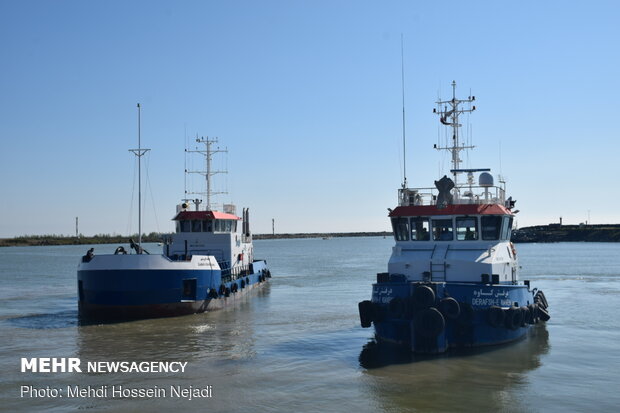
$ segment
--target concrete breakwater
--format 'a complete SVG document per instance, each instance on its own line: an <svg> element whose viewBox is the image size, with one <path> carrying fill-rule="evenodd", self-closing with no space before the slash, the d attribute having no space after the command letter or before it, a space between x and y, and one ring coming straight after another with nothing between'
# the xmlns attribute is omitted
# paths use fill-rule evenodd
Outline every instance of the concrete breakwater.
<svg viewBox="0 0 620 413"><path fill-rule="evenodd" d="M620 242L620 224L581 225L570 225L551 224L547 225L524 227L514 231L511 240L516 243L523 242Z"/></svg>

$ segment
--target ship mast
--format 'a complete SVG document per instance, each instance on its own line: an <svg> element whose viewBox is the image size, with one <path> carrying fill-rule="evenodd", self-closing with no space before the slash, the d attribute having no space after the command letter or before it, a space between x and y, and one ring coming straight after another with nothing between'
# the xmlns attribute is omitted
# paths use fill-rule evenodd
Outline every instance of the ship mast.
<svg viewBox="0 0 620 413"><path fill-rule="evenodd" d="M137 253L140 254L142 253L141 243L142 237L141 214L141 208L142 204L141 197L141 157L145 155L150 149L141 148L141 108L140 103L137 103L138 117L138 149L129 149L138 159L138 182L139 186L138 195L138 233L138 244L141 248L137 248Z"/></svg>
<svg viewBox="0 0 620 413"><path fill-rule="evenodd" d="M456 81L452 82L453 95L451 100L442 101L440 100L436 102L437 108L432 111L440 116L440 122L445 125L452 128L452 145L443 147L435 145L435 149L440 150L446 150L451 152L452 170L455 186L458 186L457 179L457 174L461 172L460 167L461 160L459 154L462 150L469 149L474 149L473 145L460 144L459 128L463 125L459 124L459 116L464 113L468 113L473 112L476 108L470 104L475 100L475 96L469 96L468 99L456 99ZM458 106L464 103L469 103L469 109L463 109Z"/></svg>
<svg viewBox="0 0 620 413"><path fill-rule="evenodd" d="M206 186L206 192L190 192L186 191L186 194L205 195L207 203L206 208L207 211L211 211L213 206L211 202L212 196L220 194L228 194L224 191L217 192L212 189L211 176L222 173L227 173L227 171L217 170L213 170L212 163L212 156L216 153L228 153L227 149L212 148L212 145L218 143L218 137L211 139L202 137L204 138L196 138L196 142L204 144L205 149L190 150L186 149L186 152L191 153L201 153L205 158L206 170L201 170L191 171L186 169L185 172L188 174L192 173L205 176ZM196 208L198 211L198 206L201 201L198 199L192 201L196 204Z"/></svg>
<svg viewBox="0 0 620 413"><path fill-rule="evenodd" d="M401 78L402 100L402 130L403 152L403 180L402 187L403 189L407 188L406 158L406 150L405 117L405 86L404 63L404 44L403 35L401 32Z"/></svg>

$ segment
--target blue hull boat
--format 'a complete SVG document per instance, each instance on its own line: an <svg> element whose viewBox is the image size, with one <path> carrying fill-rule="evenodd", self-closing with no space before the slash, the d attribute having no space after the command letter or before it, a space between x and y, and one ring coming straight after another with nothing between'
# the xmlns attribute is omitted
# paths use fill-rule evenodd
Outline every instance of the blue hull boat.
<svg viewBox="0 0 620 413"><path fill-rule="evenodd" d="M547 299L542 291L531 289L529 281L519 282L517 252L511 238L514 216L519 211L512 211L516 201L506 197L505 184L500 178L501 186L496 186L489 169L463 169L460 165L459 151L473 147L459 144L459 115L475 111L474 96L462 101L454 96L456 85L453 81L453 96L451 100L437 102L438 107L433 111L440 115L441 123L452 129L452 145L444 147L434 145L436 149L449 151L452 156L452 179L446 175L435 182L435 188L409 188L406 184L406 176L399 192L399 205L388 213L394 230L395 244L388 265L388 272L377 274L377 281L372 287L372 298L359 303L359 314L362 327L374 327L377 340L406 346L416 353L442 353L453 347L472 347L499 344L517 340L525 336L530 325L549 320ZM460 174L466 174L466 180L459 181Z"/></svg>
<svg viewBox="0 0 620 413"><path fill-rule="evenodd" d="M218 139L203 138L196 141L206 146L203 150L189 151L204 155L206 159L206 171L199 171L206 179L206 209L199 209L203 199L186 200L177 206L177 213L175 217L176 232L164 240L162 253L150 254L138 243L130 242L130 248L119 246L113 254L95 254L92 248L82 258L77 271L78 304L80 316L85 319L104 320L130 319L175 316L214 310L236 304L250 291L264 284L271 276L265 260L254 259L254 251L249 222L249 209L244 208L241 218L236 215L236 206L224 203L222 212L215 210L211 203L211 175L222 172L211 170L211 158L214 153L225 151L212 148ZM139 148L132 151L140 158L147 150L141 148L139 139ZM191 201L195 205L195 210L190 210Z"/></svg>

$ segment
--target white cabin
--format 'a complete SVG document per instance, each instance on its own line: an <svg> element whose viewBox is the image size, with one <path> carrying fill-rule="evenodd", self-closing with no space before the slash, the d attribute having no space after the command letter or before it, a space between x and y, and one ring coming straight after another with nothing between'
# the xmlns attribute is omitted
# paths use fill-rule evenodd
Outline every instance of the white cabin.
<svg viewBox="0 0 620 413"><path fill-rule="evenodd" d="M393 274L402 274L410 281L432 281L516 284L518 279L518 263L515 249L510 240L513 222L513 213L501 203L483 204L470 202L462 199L463 203L441 206L429 204L402 205L391 211L390 215L396 243L388 264L388 273Z"/></svg>
<svg viewBox="0 0 620 413"><path fill-rule="evenodd" d="M172 235L171 240L164 245L164 254L173 260L189 260L193 255L214 256L222 269L246 266L252 263L254 254L251 234L249 230L249 214L248 209L243 209L243 219L232 213L213 211L190 211L182 208L173 219L176 223L176 233Z"/></svg>

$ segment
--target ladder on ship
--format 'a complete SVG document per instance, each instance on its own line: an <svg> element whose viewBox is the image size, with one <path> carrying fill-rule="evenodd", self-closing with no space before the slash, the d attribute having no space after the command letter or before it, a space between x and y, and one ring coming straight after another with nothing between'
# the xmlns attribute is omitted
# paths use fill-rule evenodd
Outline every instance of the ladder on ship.
<svg viewBox="0 0 620 413"><path fill-rule="evenodd" d="M448 245L435 244L435 245L431 254L430 269L431 281L446 281L446 276L448 265L446 262L446 258L450 247L449 243Z"/></svg>

